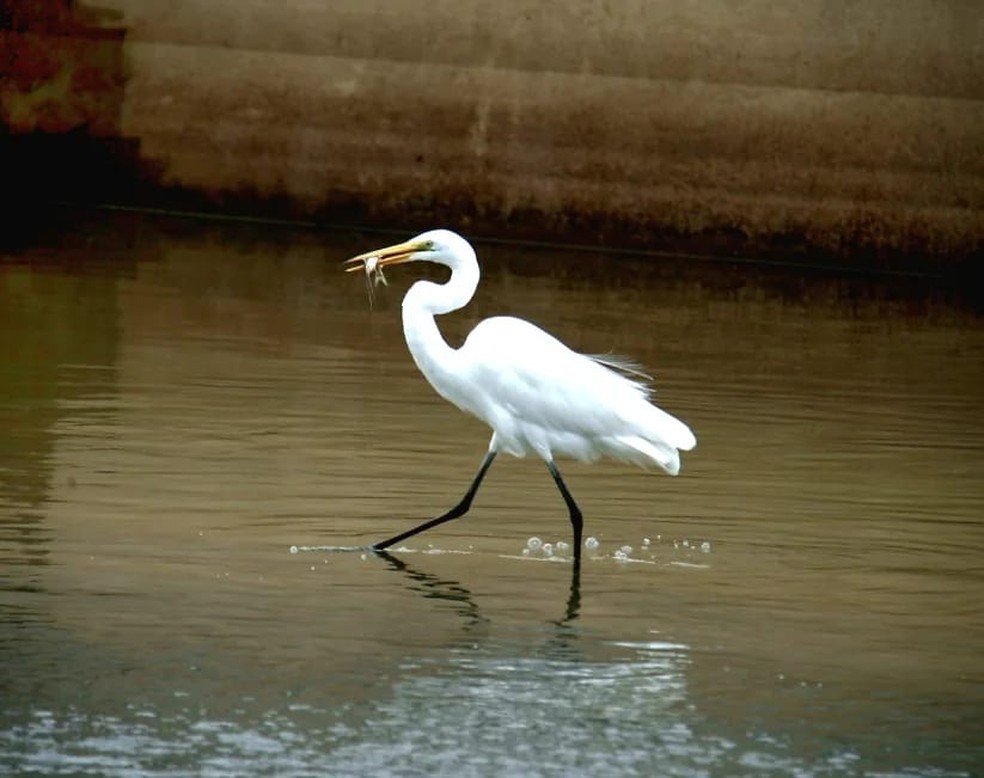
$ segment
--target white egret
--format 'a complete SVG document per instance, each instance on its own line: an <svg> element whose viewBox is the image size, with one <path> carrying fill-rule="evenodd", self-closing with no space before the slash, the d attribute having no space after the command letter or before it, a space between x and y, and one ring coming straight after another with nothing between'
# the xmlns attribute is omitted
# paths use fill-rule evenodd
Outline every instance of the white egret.
<svg viewBox="0 0 984 778"><path fill-rule="evenodd" d="M398 244L359 255L346 261L348 272L363 270L370 276L396 264L419 261L444 265L452 271L448 282L441 284L419 279L403 298L402 315L405 338L415 364L439 395L488 424L493 431L486 456L466 493L453 508L441 515L373 546L379 552L405 539L465 514L497 453L503 452L519 457L534 453L544 460L566 504L573 529L575 564L579 566L582 542L582 514L561 477L553 458L562 455L586 462L605 456L646 466L655 465L673 476L680 470L679 450L692 450L697 440L687 425L649 402L649 390L633 363L616 358L585 355L572 350L533 323L514 317L493 317L478 323L458 350L446 344L434 318L461 308L471 300L481 277L475 251L465 239L449 230L433 230Z"/></svg>

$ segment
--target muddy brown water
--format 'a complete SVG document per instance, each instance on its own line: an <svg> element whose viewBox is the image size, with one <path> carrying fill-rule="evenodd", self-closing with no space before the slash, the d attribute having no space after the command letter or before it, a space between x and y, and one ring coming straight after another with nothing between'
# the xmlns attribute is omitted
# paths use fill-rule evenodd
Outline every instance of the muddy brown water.
<svg viewBox="0 0 984 778"><path fill-rule="evenodd" d="M984 333L980 311L934 290L932 280L840 277L672 258L648 259L480 244L484 278L473 305L441 322L454 343L488 314L509 313L531 318L583 352L631 354L655 374L658 403L690 423L700 440L676 479L613 463L560 465L599 548L587 552L579 580L573 580L565 509L542 462L499 457L468 516L408 541L388 559L360 550L452 505L486 451L487 430L438 398L416 371L402 341L398 303L418 269L395 268L370 313L361 280L340 273L342 258L392 240L387 236L97 215L0 263L0 770L11 774L406 775L975 775L984 767L981 728L984 711L984 485ZM555 547L553 558L523 551L533 536Z"/></svg>

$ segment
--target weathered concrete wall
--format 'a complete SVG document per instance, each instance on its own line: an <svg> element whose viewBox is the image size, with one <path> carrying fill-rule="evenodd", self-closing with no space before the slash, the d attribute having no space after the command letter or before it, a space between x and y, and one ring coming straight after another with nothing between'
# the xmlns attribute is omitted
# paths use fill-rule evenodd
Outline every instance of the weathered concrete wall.
<svg viewBox="0 0 984 778"><path fill-rule="evenodd" d="M595 0L419 3L412 0L255 0L176 0L166 3L100 0L102 10L117 12L126 31L128 74L121 119L121 135L139 141L141 158L159 184L238 206L251 201L299 214L384 220L407 226L438 222L466 228L542 232L633 243L676 240L704 248L901 252L968 257L981 249L984 207L984 5L976 0L800 0L660 0L602 3Z"/></svg>

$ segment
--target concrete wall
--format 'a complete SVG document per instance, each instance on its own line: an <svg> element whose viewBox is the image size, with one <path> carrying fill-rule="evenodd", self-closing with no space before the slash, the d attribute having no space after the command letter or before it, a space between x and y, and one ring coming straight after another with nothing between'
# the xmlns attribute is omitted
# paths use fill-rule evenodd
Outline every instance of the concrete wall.
<svg viewBox="0 0 984 778"><path fill-rule="evenodd" d="M401 228L438 223L474 230L727 250L904 253L966 258L981 250L984 225L984 4L974 0L536 0L415 2L411 0L185 0L155 3L132 0L99 0L99 13L119 18L128 73L119 121L122 136L138 143L145 176L180 193L198 193L221 206L384 222Z"/></svg>

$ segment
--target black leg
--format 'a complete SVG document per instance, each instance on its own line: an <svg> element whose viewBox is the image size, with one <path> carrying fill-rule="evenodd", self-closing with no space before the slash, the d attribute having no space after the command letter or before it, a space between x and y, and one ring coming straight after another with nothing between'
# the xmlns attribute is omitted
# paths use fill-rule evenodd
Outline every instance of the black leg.
<svg viewBox="0 0 984 778"><path fill-rule="evenodd" d="M574 551L574 567L580 569L583 521L581 512L567 488L553 460L546 463L568 508L573 531Z"/></svg>
<svg viewBox="0 0 984 778"><path fill-rule="evenodd" d="M478 489L496 455L495 451L489 451L482 463L471 485L458 504L445 513L413 528L372 546L373 551L382 551L397 543L433 527L461 516L467 512Z"/></svg>

